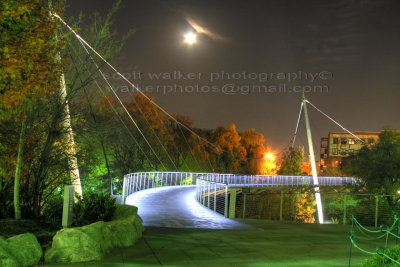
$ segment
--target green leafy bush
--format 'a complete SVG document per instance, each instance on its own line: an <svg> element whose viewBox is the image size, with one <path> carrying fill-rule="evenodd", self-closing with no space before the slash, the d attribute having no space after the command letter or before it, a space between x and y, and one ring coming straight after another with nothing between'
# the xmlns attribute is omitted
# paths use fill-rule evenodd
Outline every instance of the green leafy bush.
<svg viewBox="0 0 400 267"><path fill-rule="evenodd" d="M383 256L379 255L375 255L363 261L361 264L362 267L368 267L387 266L398 266L398 264ZM393 259L397 261L400 261L400 245L395 245L395 246L388 248L385 253L387 255Z"/></svg>
<svg viewBox="0 0 400 267"><path fill-rule="evenodd" d="M77 203L73 205L74 217L73 224L76 226L80 226L90 224L94 222L101 221L112 221L116 208L115 199L108 194L102 193L89 192L84 195L83 199L79 199Z"/></svg>
<svg viewBox="0 0 400 267"><path fill-rule="evenodd" d="M60 227L62 222L63 202L63 198L60 196L57 196L50 198L45 205L42 211L42 216L45 222L46 223L55 228L59 228Z"/></svg>
<svg viewBox="0 0 400 267"><path fill-rule="evenodd" d="M193 184L193 180L192 176L191 176L187 177L188 178L182 180L180 183L180 185L191 185Z"/></svg>

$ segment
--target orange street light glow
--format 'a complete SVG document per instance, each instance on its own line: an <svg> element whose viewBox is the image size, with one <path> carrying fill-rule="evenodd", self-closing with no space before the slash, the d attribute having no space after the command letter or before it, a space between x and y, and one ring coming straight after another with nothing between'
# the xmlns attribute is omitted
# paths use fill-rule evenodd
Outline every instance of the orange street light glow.
<svg viewBox="0 0 400 267"><path fill-rule="evenodd" d="M265 158L272 159L274 158L274 155L270 152L269 152L265 154Z"/></svg>
<svg viewBox="0 0 400 267"><path fill-rule="evenodd" d="M271 152L270 151L264 154L263 172L263 174L272 175L276 174L277 169L277 165L275 161L275 155Z"/></svg>

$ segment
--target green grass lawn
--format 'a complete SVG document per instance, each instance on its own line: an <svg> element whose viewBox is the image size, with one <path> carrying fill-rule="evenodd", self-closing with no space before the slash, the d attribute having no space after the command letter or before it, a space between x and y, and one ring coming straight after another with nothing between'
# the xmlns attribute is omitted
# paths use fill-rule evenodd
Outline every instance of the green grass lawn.
<svg viewBox="0 0 400 267"><path fill-rule="evenodd" d="M113 266L136 267L149 266L182 266L187 267L192 266L203 267L236 266L311 266L315 267L334 266L348 266L349 254L349 248L348 233L351 226L335 225L327 225L291 223L273 221L253 220L240 220L254 227L253 229L220 230L180 228L147 228L143 238L133 247L115 249L101 261L66 265L70 266L90 267ZM353 249L351 266L356 266L368 256ZM373 251L376 246L383 245L382 243L359 243L365 248ZM64 264L53 264L45 266L67 266Z"/></svg>
<svg viewBox="0 0 400 267"><path fill-rule="evenodd" d="M118 249L114 251L101 262L86 263L86 266L127 266L202 266L206 267L217 266L348 266L349 254L349 243L347 235L350 227L341 225L322 225L314 224L282 223L274 221L248 220L242 221L255 227L254 229L246 230L179 229L169 228L147 228L143 238L134 247ZM351 266L355 266L368 256L353 249ZM380 243L370 244L360 244L372 251Z"/></svg>

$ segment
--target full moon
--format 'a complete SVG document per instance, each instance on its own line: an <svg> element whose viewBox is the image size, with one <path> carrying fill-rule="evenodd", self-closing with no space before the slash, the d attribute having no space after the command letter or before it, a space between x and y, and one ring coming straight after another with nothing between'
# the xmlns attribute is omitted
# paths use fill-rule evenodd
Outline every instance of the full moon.
<svg viewBox="0 0 400 267"><path fill-rule="evenodd" d="M192 32L189 32L184 35L184 42L188 44L188 45L192 45L192 44L196 43L197 39L197 35L196 34Z"/></svg>

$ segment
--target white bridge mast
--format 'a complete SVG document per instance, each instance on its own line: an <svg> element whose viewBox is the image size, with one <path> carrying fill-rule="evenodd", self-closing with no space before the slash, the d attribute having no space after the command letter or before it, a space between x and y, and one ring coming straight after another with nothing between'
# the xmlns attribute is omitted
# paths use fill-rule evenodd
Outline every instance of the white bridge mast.
<svg viewBox="0 0 400 267"><path fill-rule="evenodd" d="M318 220L320 224L324 224L323 215L322 204L318 184L318 179L316 166L312 137L310 125L308 116L307 103L304 92L303 90L302 97L302 102L304 111L304 115L306 130L308 145L310 157L312 173L315 193L315 199L317 204L317 208Z"/></svg>

